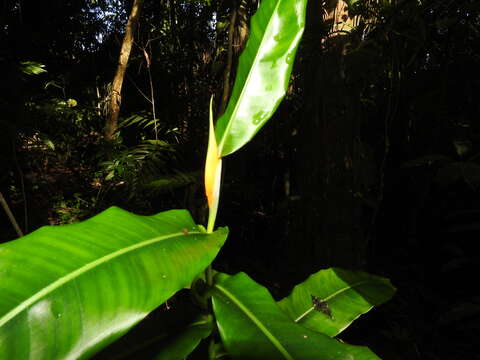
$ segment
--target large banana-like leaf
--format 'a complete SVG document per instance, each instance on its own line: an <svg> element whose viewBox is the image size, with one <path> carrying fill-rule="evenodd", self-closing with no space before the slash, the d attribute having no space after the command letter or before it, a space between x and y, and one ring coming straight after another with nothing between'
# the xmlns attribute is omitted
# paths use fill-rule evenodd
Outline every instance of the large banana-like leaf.
<svg viewBox="0 0 480 360"><path fill-rule="evenodd" d="M268 291L243 273L233 276L223 275L217 276L212 297L213 308L216 318L219 331L226 348L229 353L236 358L243 359L259 359L268 360L291 359L342 360L376 360L380 359L366 347L355 346L344 344L323 334L312 331L296 323L282 312Z"/></svg>
<svg viewBox="0 0 480 360"><path fill-rule="evenodd" d="M382 304L393 296L395 289L387 279L362 272L354 272L337 268L322 270L312 275L304 282L294 287L292 293L278 303L280 307L291 319L312 330L331 336L336 336L361 315L367 312L375 306Z"/></svg>
<svg viewBox="0 0 480 360"><path fill-rule="evenodd" d="M214 258L226 239L227 229L221 229L211 234L207 234L196 226L186 210L172 210L152 216L136 216L118 208L112 208L84 222L72 225L42 228L24 237L0 246L0 360L82 359L86 358L117 338L180 289L190 284L196 275L207 267Z"/></svg>
<svg viewBox="0 0 480 360"><path fill-rule="evenodd" d="M306 0L262 0L258 10L251 20L250 35L245 49L240 57L234 87L226 111L219 119L216 126L216 134L219 155L223 156L233 153L249 141L271 117L283 98L286 92L297 48L303 33L305 22Z"/></svg>

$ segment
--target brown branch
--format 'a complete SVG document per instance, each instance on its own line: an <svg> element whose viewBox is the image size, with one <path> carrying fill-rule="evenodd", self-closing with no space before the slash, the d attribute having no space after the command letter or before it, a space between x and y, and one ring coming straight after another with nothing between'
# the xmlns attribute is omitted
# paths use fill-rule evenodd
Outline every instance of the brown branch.
<svg viewBox="0 0 480 360"><path fill-rule="evenodd" d="M16 232L19 238L23 236L23 234L16 220L7 203L1 192L0 193L0 203L5 211Z"/></svg>
<svg viewBox="0 0 480 360"><path fill-rule="evenodd" d="M109 111L106 122L105 131L105 138L111 140L118 127L118 122L121 100L121 92L124 78L133 42L133 35L138 21L143 0L134 0L131 12L127 22L126 29L120 53L118 67L112 83L112 89L109 104Z"/></svg>
<svg viewBox="0 0 480 360"><path fill-rule="evenodd" d="M143 52L147 63L148 77L149 77L150 91L151 98L150 100L152 107L152 112L154 123L155 140L158 141L158 127L156 115L154 90L152 76L150 67L151 63L151 56L147 53L145 49L143 49ZM152 52L151 47L150 40L146 43L150 50L150 55Z"/></svg>
<svg viewBox="0 0 480 360"><path fill-rule="evenodd" d="M232 68L233 58L233 45L235 26L237 13L236 6L236 2L234 2L230 21L229 30L228 53L227 63L225 68L224 77L223 92L219 109L218 116L221 116L224 112L226 108L228 99L230 94L230 81Z"/></svg>
<svg viewBox="0 0 480 360"><path fill-rule="evenodd" d="M24 228L25 232L28 232L28 207L26 195L25 188L24 176L22 170L18 161L16 153L15 143L16 142L12 141L13 158L15 166L17 169L19 175L22 193L23 202L24 206Z"/></svg>

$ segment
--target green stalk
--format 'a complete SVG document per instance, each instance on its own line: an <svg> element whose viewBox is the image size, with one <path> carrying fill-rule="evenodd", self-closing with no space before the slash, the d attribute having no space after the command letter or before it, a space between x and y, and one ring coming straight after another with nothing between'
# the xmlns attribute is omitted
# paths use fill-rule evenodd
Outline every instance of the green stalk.
<svg viewBox="0 0 480 360"><path fill-rule="evenodd" d="M214 229L218 207L218 201L216 205L214 208L210 208L209 211L208 221L207 226L207 233L212 233Z"/></svg>

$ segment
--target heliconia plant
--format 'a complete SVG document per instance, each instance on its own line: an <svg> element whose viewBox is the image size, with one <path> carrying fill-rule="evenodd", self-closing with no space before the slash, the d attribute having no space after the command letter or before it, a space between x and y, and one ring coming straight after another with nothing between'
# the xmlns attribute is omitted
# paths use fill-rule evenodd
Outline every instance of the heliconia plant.
<svg viewBox="0 0 480 360"><path fill-rule="evenodd" d="M185 359L205 339L212 335L221 339L221 344L212 343L207 359L223 356L214 347L222 347L230 357L241 359L269 359L370 360L379 358L367 347L344 344L334 338L358 317L392 297L395 290L388 280L361 272L352 272L335 268L320 271L295 287L288 297L276 302L265 287L261 286L244 273L233 275L218 273L214 276L210 266L228 236L228 228L214 229L220 194L222 158L240 149L253 137L270 118L285 95L296 51L304 29L306 0L262 0L261 5L251 20L250 38L240 58L235 84L226 110L214 126L212 107L210 102L209 140L205 170L205 187L209 210L207 228L197 225L186 210L171 210L151 216L138 216L113 207L90 219L73 225L47 226L19 239L0 245L0 360L86 359L117 339L178 291L185 288L196 291L191 283L205 271L205 289L200 295L210 313L203 314L157 354L155 359Z"/></svg>

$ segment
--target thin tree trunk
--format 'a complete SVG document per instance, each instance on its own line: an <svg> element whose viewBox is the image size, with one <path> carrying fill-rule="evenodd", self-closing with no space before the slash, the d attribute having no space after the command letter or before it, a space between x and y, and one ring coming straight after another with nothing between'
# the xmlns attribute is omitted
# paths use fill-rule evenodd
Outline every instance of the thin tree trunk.
<svg viewBox="0 0 480 360"><path fill-rule="evenodd" d="M0 193L0 203L6 213L16 232L19 238L23 236L23 234L15 218L8 205L1 192Z"/></svg>
<svg viewBox="0 0 480 360"><path fill-rule="evenodd" d="M109 105L109 111L107 117L105 129L105 138L111 140L118 127L118 120L121 102L121 93L123 81L129 58L133 42L133 35L138 21L143 0L134 0L131 12L127 23L124 37L121 48L117 70L113 80Z"/></svg>
<svg viewBox="0 0 480 360"><path fill-rule="evenodd" d="M231 76L233 59L233 43L235 27L237 12L236 6L236 2L234 0L230 22L228 37L228 53L227 62L224 74L223 90L222 97L219 109L218 116L221 116L225 111L230 93Z"/></svg>
<svg viewBox="0 0 480 360"><path fill-rule="evenodd" d="M236 1L233 2L233 9L231 15L228 36L228 44L227 63L225 68L223 90L221 101L219 107L218 116L222 115L226 109L231 91L232 80L232 71L237 61L236 62L237 57L245 47L249 32L247 14L248 16L247 4L246 0L241 0L237 9Z"/></svg>

